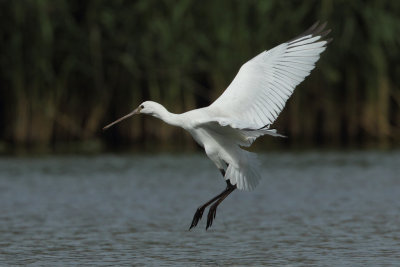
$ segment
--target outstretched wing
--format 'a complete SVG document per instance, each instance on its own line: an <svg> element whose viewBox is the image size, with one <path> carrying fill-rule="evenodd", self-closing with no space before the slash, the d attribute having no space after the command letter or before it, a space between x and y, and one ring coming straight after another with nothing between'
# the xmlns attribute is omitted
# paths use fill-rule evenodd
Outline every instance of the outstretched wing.
<svg viewBox="0 0 400 267"><path fill-rule="evenodd" d="M261 53L243 65L240 69L237 75L229 86L217 100L208 107L217 111L225 117L248 123L260 128L273 123L284 107L286 102L293 92L296 86L300 83L309 75L320 55L326 48L327 43L331 40L323 40L322 38L328 34L330 30L323 31L326 23L321 25L317 22L313 26L300 36L292 40L277 46L270 50Z"/></svg>

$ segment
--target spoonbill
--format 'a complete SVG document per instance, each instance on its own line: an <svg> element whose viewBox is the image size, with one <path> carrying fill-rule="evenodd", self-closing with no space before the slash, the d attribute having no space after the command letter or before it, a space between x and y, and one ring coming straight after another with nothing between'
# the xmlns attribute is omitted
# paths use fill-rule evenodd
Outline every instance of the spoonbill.
<svg viewBox="0 0 400 267"><path fill-rule="evenodd" d="M299 84L309 75L326 46L332 39L325 40L324 38L331 30L325 30L326 23L321 24L317 22L299 36L261 53L241 66L239 72L231 83L218 99L209 106L193 110L180 114L170 113L163 105L150 101L145 101L130 113L104 127L104 130L119 122L136 114L147 114L160 119L170 125L181 127L189 132L197 143L204 148L206 154L214 163L220 171L227 184L225 190L199 207L194 214L189 230L196 226L202 217L204 210L210 205L207 219L206 230L211 226L215 218L218 205L230 194L235 190L253 190L259 182L261 175L258 169L259 165L256 154L242 149L241 147L249 147L259 136L268 135L282 137L276 130L270 127L284 107L295 88Z"/></svg>

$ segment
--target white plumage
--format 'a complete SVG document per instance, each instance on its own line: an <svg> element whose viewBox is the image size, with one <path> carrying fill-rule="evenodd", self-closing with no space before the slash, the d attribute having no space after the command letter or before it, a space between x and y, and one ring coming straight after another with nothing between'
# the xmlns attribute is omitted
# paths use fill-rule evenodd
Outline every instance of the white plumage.
<svg viewBox="0 0 400 267"><path fill-rule="evenodd" d="M199 208L194 217L191 228L197 225L205 208L215 201L208 214L207 228L211 225L216 213L216 208L223 199L236 188L243 190L251 190L256 187L261 177L256 154L243 150L241 146L248 147L259 137L264 135L281 136L273 129L269 128L283 109L288 99L292 94L296 86L308 76L330 40L322 40L330 31L322 32L326 24L321 25L317 23L300 36L292 40L279 45L270 50L261 53L243 65L232 82L219 98L209 106L179 114L170 113L160 104L150 101L145 102L132 112L120 119L106 126L105 129L126 118L138 113L149 114L158 118L172 125L179 126L187 130L200 145L204 148L207 155L221 171L227 181L227 189L219 195Z"/></svg>

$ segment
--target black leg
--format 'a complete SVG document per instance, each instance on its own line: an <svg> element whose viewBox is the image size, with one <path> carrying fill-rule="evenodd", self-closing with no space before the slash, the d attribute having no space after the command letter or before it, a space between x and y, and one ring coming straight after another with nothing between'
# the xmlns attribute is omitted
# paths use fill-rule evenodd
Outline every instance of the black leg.
<svg viewBox="0 0 400 267"><path fill-rule="evenodd" d="M189 230L196 226L202 217L204 211L206 207L213 203L215 201L227 194L231 189L228 185L226 189L222 192L213 198L202 205L197 209L192 221L191 225L189 229ZM230 185L230 182L229 183Z"/></svg>
<svg viewBox="0 0 400 267"><path fill-rule="evenodd" d="M194 216L190 227L189 230L196 226L202 217L204 211L206 207L213 203L215 201L224 196L229 189L232 186L229 180L226 180L227 186L225 190L207 202L199 207L196 211L195 215ZM225 171L224 169L220 169L220 171L223 177L225 177Z"/></svg>
<svg viewBox="0 0 400 267"><path fill-rule="evenodd" d="M216 216L216 211L219 204L230 194L237 188L236 185L232 186L228 179L228 182L227 180L228 185L227 189L224 191L222 196L210 207L208 215L207 222L206 230L211 226Z"/></svg>
<svg viewBox="0 0 400 267"><path fill-rule="evenodd" d="M197 225L201 218L206 207L213 203L213 202L217 201L210 209L208 216L206 229L208 229L212 224L212 222L215 217L216 213L216 209L219 204L234 190L236 189L236 185L234 186L231 184L229 180L226 180L227 186L225 190L204 204L202 205L197 209L192 221L191 225L189 229L190 230ZM220 169L221 174L225 177L225 171L224 169ZM211 213L211 208L212 210L212 216L210 215ZM229 166L227 163L227 167ZM210 216L212 217L210 220Z"/></svg>

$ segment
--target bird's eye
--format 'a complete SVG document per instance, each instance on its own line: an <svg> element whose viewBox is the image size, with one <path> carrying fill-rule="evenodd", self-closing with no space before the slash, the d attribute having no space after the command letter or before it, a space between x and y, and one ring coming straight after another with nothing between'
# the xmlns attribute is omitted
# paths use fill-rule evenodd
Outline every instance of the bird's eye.
<svg viewBox="0 0 400 267"><path fill-rule="evenodd" d="M141 105L140 108L143 109L144 107L144 105Z"/></svg>

